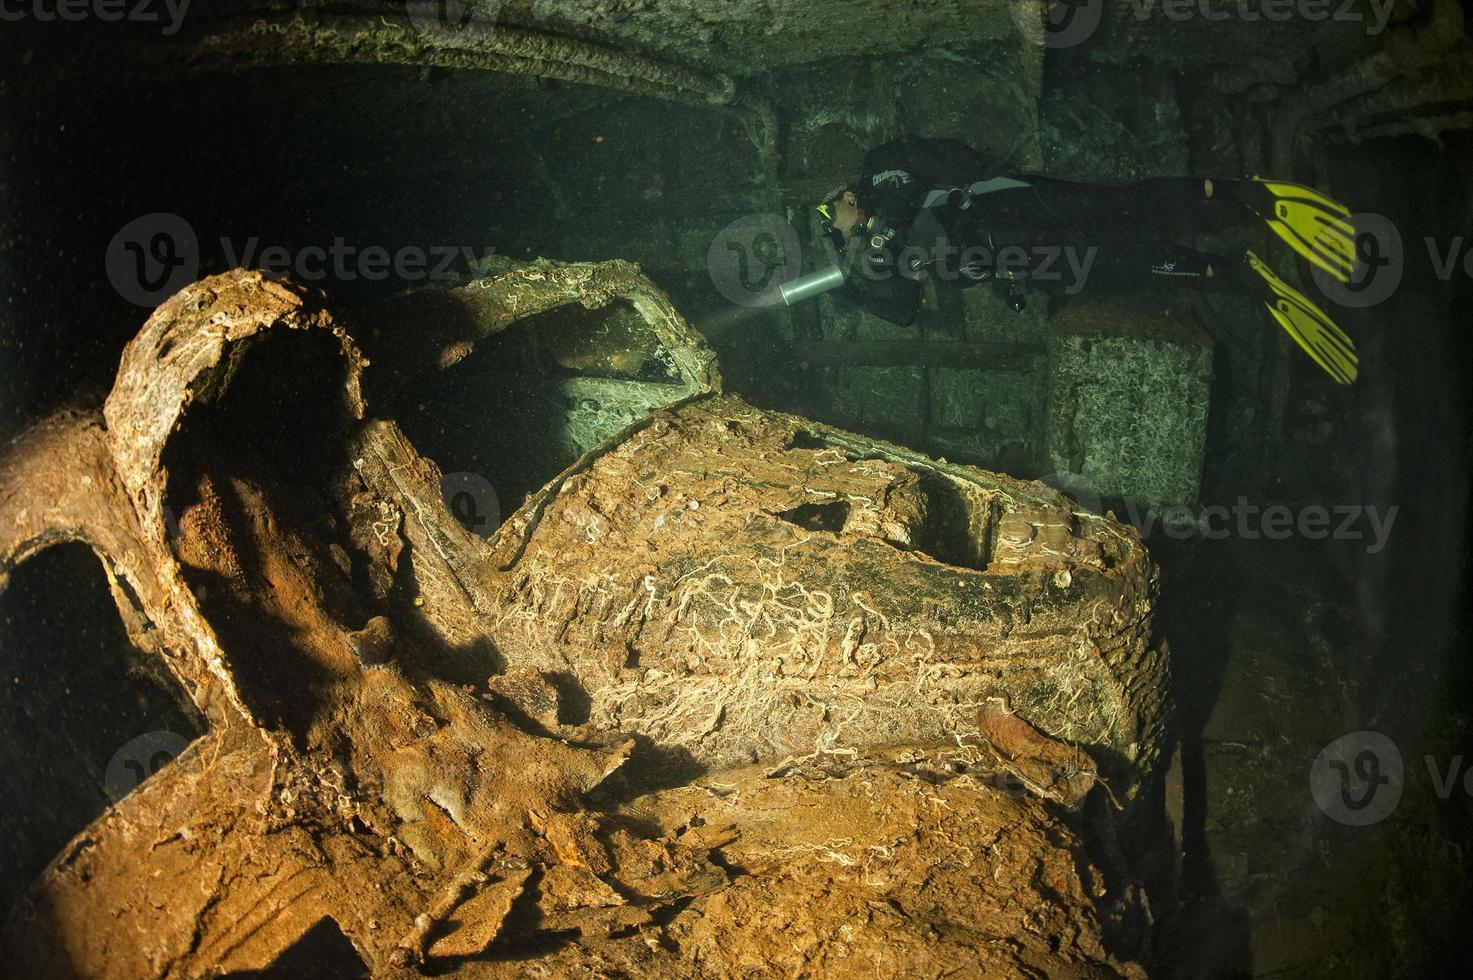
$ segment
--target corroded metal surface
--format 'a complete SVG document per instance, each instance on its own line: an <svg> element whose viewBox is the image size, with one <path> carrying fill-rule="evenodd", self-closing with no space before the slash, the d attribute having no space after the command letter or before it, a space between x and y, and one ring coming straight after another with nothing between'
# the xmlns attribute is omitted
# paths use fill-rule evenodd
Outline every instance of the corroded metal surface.
<svg viewBox="0 0 1473 980"><path fill-rule="evenodd" d="M508 661L574 674L590 693L593 725L640 732L709 766L766 762L901 743L975 743L977 711L990 698L1005 698L1041 730L1102 752L1122 775L1150 768L1161 742L1163 666L1149 635L1156 573L1137 537L1113 522L1076 513L1065 498L1043 486L922 460L909 453L723 397L671 410L566 483L545 512L520 561L508 562L521 520L515 517L496 548L497 566L512 566L486 586L494 598L492 639Z"/></svg>
<svg viewBox="0 0 1473 980"><path fill-rule="evenodd" d="M362 399L367 362L351 335L311 294L240 271L200 282L160 307L128 350L104 415L61 415L31 430L0 457L0 572L58 541L84 539L104 562L131 639L163 660L210 719L209 734L77 835L11 913L2 936L7 962L28 975L185 976L263 968L329 918L377 976L425 966L478 976L539 968L681 975L803 971L932 972L974 962L976 971L1101 977L1139 972L1104 945L1099 873L1057 807L1078 805L1099 777L1125 807L1158 750L1165 663L1148 643L1154 572L1137 539L1114 521L1077 512L1049 489L940 462L718 395L710 355L659 291L626 266L520 267L476 286L464 344L564 302L630 301L670 350L686 385L682 399L603 442L527 501L489 542L460 528L439 492L439 469ZM258 360L290 336L316 338L342 371L325 381L318 361ZM322 441L311 461L258 432L273 411ZM751 931L757 912L785 926L781 940ZM275 397L294 377L301 404Z"/></svg>

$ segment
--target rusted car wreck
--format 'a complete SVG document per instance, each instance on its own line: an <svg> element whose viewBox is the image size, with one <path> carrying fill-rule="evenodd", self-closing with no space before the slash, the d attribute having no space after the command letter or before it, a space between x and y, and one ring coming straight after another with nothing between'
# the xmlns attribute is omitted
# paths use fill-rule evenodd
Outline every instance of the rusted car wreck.
<svg viewBox="0 0 1473 980"><path fill-rule="evenodd" d="M131 644L164 664L207 732L71 840L8 915L2 954L18 975L199 976L263 969L326 931L373 972L712 975L771 973L1134 975L1147 913L1121 848L1085 848L1088 829L1155 827L1166 729L1167 658L1151 629L1157 574L1136 533L1044 486L943 462L723 395L713 355L661 292L628 263L509 265L457 289L419 292L369 309L330 311L323 296L240 270L198 282L161 305L127 349L102 412L63 412L23 434L0 459L0 584L45 548L81 540L100 560ZM478 529L457 518L442 485L453 470L486 475L511 513Z"/></svg>

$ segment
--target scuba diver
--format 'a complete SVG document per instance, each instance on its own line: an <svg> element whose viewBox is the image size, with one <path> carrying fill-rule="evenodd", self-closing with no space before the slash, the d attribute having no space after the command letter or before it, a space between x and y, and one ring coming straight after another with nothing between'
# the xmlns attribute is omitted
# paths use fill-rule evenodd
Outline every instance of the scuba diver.
<svg viewBox="0 0 1473 980"><path fill-rule="evenodd" d="M1024 282L1063 282L1068 293L1079 291L1088 276L1138 285L1169 278L1244 290L1262 299L1273 318L1320 367L1342 385L1355 381L1359 365L1353 342L1314 302L1284 282L1251 249L1236 257L1211 255L1175 244L1198 207L1217 201L1258 217L1305 259L1343 283L1349 281L1354 263L1354 233L1346 207L1299 184L1259 179L1152 178L1127 186L1102 186L1034 176L980 178L987 168L979 152L955 140L905 137L874 148L865 157L860 178L829 193L816 209L834 250L832 267L783 285L782 298L790 304L839 286L870 312L901 326L912 322L920 305L920 280L930 274L968 288L992 279L1006 282L1009 304L1017 311L1025 306Z"/></svg>

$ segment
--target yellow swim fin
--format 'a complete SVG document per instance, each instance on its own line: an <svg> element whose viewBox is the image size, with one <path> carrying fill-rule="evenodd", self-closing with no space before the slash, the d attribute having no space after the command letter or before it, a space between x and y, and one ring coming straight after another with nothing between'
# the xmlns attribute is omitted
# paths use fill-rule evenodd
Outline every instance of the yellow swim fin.
<svg viewBox="0 0 1473 980"><path fill-rule="evenodd" d="M1310 357L1338 383L1347 385L1355 381L1358 375L1358 360L1353 341L1316 305L1301 293L1285 283L1251 250L1244 253L1247 264L1267 288L1263 298L1269 311L1280 325Z"/></svg>
<svg viewBox="0 0 1473 980"><path fill-rule="evenodd" d="M1265 221L1270 228L1302 257L1343 283L1348 283L1356 262L1355 230L1349 221L1350 212L1345 206L1311 188L1294 183L1253 177L1249 180L1232 182L1236 198Z"/></svg>

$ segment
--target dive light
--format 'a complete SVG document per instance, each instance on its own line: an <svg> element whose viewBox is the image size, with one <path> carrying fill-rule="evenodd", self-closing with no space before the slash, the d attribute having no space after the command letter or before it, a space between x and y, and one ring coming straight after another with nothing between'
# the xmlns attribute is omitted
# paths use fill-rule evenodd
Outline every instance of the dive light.
<svg viewBox="0 0 1473 980"><path fill-rule="evenodd" d="M837 288L845 282L845 274L838 264L834 264L827 268L790 281L780 286L780 291L786 305L791 306L797 303Z"/></svg>

